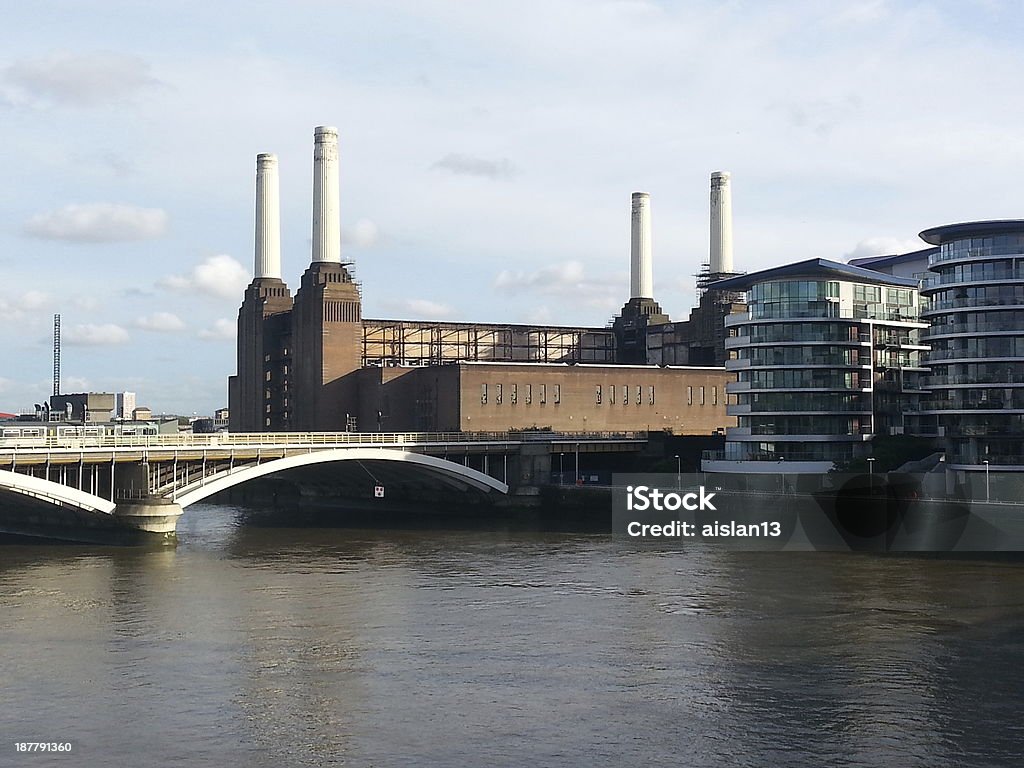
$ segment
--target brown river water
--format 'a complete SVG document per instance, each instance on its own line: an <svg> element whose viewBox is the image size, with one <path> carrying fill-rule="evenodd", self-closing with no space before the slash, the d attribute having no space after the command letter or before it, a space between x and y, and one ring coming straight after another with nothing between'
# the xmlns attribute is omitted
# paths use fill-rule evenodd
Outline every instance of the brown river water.
<svg viewBox="0 0 1024 768"><path fill-rule="evenodd" d="M386 530L266 527L244 524L241 509L197 504L181 520L178 547L162 549L12 544L0 545L0 766L410 766L1016 766L1024 763L1024 563L827 553L742 553L703 544L657 547L632 545L601 534L487 530ZM17 743L70 743L71 753L19 753Z"/></svg>

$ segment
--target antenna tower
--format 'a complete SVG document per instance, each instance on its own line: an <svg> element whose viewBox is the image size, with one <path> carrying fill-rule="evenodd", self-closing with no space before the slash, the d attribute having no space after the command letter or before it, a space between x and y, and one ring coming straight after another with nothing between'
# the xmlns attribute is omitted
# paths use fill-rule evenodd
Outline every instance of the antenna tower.
<svg viewBox="0 0 1024 768"><path fill-rule="evenodd" d="M53 396L60 396L61 380L61 316L59 313L54 315L53 346Z"/></svg>

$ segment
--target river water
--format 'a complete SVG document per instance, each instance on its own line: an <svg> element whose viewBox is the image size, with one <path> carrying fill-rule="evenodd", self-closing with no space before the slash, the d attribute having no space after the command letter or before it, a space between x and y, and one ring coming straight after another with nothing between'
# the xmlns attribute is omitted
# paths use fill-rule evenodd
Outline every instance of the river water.
<svg viewBox="0 0 1024 768"><path fill-rule="evenodd" d="M240 509L197 504L181 520L178 548L158 551L88 546L2 545L0 556L0 765L135 766L493 765L592 766L1012 766L1024 760L1024 565L834 553L740 553L703 545L660 547L629 545L603 535L509 531L301 529L242 525ZM72 754L18 754L15 742L70 742Z"/></svg>

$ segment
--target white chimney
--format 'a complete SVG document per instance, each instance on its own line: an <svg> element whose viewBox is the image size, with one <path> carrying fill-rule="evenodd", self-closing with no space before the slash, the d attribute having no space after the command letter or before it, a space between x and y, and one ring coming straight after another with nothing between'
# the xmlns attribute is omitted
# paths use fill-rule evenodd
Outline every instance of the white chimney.
<svg viewBox="0 0 1024 768"><path fill-rule="evenodd" d="M280 231L280 215L278 161L275 154L257 154L255 253L254 278L281 278Z"/></svg>
<svg viewBox="0 0 1024 768"><path fill-rule="evenodd" d="M336 127L315 127L314 140L312 262L341 262L340 235L339 185L338 154L338 133Z"/></svg>
<svg viewBox="0 0 1024 768"><path fill-rule="evenodd" d="M733 273L732 213L731 198L730 173L725 171L716 171L711 174L710 209L710 252L709 265L711 274Z"/></svg>
<svg viewBox="0 0 1024 768"><path fill-rule="evenodd" d="M636 192L632 194L631 217L631 298L653 298L653 290L651 241L650 196L646 193Z"/></svg>

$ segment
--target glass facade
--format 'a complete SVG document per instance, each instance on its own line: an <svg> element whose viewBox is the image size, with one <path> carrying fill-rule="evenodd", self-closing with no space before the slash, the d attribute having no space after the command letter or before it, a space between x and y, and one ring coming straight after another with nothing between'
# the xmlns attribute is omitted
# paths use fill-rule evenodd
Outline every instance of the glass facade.
<svg viewBox="0 0 1024 768"><path fill-rule="evenodd" d="M920 335L925 326L919 319L920 300L917 289L906 279L879 275L875 282L832 278L836 271L824 266L822 279L772 279L752 282L747 293L747 315L729 318L728 368L736 372L737 381L726 390L737 399L728 411L737 417L737 426L727 431L724 459L741 462L806 462L799 471L822 471L865 454L875 430L885 433L903 428L903 413L917 410L923 372L921 355L927 348ZM741 463L731 471L745 471Z"/></svg>
<svg viewBox="0 0 1024 768"><path fill-rule="evenodd" d="M929 258L932 276L923 290L931 301L923 315L931 324L927 337L932 349L927 358L930 371L926 381L932 395L924 407L936 416L946 438L946 465L980 469L987 462L989 466L1024 467L1024 275L1024 222L1020 222L1019 232L975 236L971 228L982 230L992 226L983 222L976 225L960 225L928 231L941 241L938 253ZM1000 225L1004 229L1013 222Z"/></svg>

